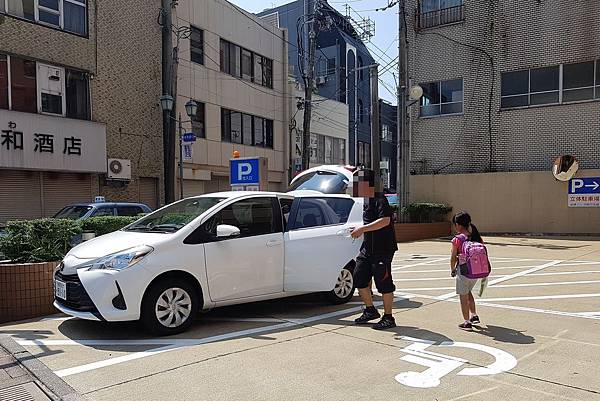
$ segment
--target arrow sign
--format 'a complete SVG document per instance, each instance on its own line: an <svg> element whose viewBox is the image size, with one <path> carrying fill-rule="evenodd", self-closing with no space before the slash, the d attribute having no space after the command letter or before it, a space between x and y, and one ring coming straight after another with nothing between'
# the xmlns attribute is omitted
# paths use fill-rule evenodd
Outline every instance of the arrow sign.
<svg viewBox="0 0 600 401"><path fill-rule="evenodd" d="M600 177L587 177L583 178L574 178L569 181L568 193L573 195L586 194L600 194Z"/></svg>
<svg viewBox="0 0 600 401"><path fill-rule="evenodd" d="M183 142L194 142L196 141L196 137L194 133L192 132L188 133L186 133L182 135Z"/></svg>

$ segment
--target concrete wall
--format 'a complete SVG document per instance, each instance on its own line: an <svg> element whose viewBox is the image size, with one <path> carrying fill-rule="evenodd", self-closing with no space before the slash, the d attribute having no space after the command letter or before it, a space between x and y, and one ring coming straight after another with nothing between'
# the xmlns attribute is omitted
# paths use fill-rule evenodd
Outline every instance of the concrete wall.
<svg viewBox="0 0 600 401"><path fill-rule="evenodd" d="M184 105L190 99L205 103L206 117L206 138L197 140L193 146L193 161L185 164L184 179L204 181L201 185L196 185L197 191L209 192L215 189L207 181L228 181L229 171L229 162L234 150L240 151L242 157L260 156L269 158L269 190L281 190L287 185L288 151L289 147L288 120L289 92L288 77L287 32L268 24L252 14L244 12L225 0L195 1L185 0L179 2L176 11L177 16L175 20L180 27L192 25L204 31L204 65L190 62L190 40L182 40L178 73L178 92L177 107L186 120ZM221 38L273 60L273 89L233 77L220 71L220 42ZM221 107L273 120L274 128L274 149L221 142ZM185 122L184 128L187 133L191 130L191 125ZM222 190L224 184L220 183L217 188Z"/></svg>
<svg viewBox="0 0 600 401"><path fill-rule="evenodd" d="M567 183L556 181L549 170L548 172L529 172L411 176L411 202L438 202L445 203L453 207L453 212L464 210L470 213L474 223L483 232L552 233L587 234L591 233L600 234L600 208L567 208ZM580 170L576 177L585 177L600 176L600 170Z"/></svg>

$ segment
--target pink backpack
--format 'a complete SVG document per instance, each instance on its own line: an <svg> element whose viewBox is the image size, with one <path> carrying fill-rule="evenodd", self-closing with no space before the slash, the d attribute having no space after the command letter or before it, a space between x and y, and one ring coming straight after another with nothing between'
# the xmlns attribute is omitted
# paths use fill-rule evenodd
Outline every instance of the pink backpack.
<svg viewBox="0 0 600 401"><path fill-rule="evenodd" d="M479 242L471 241L466 235L462 234L457 237L461 243L459 259L460 274L470 279L476 279L488 277L491 272L491 265L489 261L486 247Z"/></svg>

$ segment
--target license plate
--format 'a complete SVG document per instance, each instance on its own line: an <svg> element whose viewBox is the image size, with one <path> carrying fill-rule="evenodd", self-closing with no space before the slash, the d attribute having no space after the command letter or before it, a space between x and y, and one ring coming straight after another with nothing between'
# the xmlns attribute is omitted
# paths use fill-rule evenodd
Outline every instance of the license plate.
<svg viewBox="0 0 600 401"><path fill-rule="evenodd" d="M54 283L55 293L56 297L65 300L67 299L66 283L59 280L55 280Z"/></svg>

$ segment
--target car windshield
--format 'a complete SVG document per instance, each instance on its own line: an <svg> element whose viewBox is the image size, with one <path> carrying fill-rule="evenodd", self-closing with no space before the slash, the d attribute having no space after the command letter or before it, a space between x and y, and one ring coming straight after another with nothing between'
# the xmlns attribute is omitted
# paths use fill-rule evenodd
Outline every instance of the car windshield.
<svg viewBox="0 0 600 401"><path fill-rule="evenodd" d="M124 229L126 231L149 232L171 233L177 231L214 206L227 198L207 197L185 199L175 203L148 215L129 226Z"/></svg>
<svg viewBox="0 0 600 401"><path fill-rule="evenodd" d="M312 172L299 177L295 181L290 184L290 191L299 190L312 190L321 192L327 194L343 194L346 192L348 185L348 180L343 174L332 172L319 170L319 171Z"/></svg>
<svg viewBox="0 0 600 401"><path fill-rule="evenodd" d="M54 217L58 219L68 219L75 220L79 219L85 215L88 211L93 208L90 206L67 206L58 212Z"/></svg>

